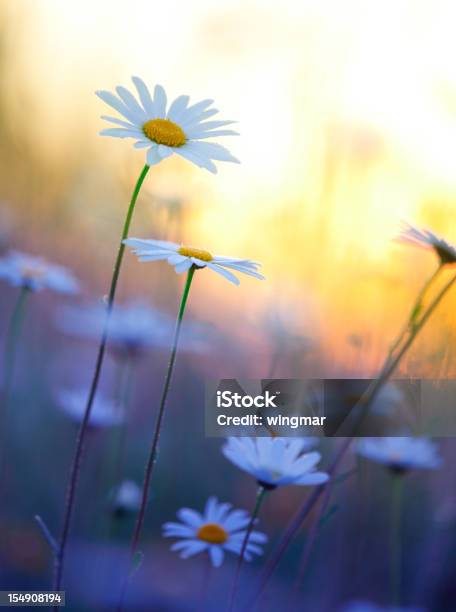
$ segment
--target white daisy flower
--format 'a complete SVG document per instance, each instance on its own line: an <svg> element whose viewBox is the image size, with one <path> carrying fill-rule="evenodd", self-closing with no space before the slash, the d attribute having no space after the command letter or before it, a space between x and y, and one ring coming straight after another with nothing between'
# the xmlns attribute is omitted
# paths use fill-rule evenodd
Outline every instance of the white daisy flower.
<svg viewBox="0 0 456 612"><path fill-rule="evenodd" d="M30 255L17 251L12 251L0 259L0 278L4 279L14 286L24 287L32 291L39 291L43 289L50 289L60 293L73 294L79 292L79 283L69 270L65 267L49 263L43 258Z"/></svg>
<svg viewBox="0 0 456 612"><path fill-rule="evenodd" d="M214 566L218 567L222 564L225 550L240 555L242 546L251 517L246 511L232 508L231 504L218 502L217 498L211 496L206 504L203 514L191 509L183 508L176 513L182 523L168 522L163 525L163 537L183 538L171 546L171 550L179 551L181 558L185 559L201 552L207 551ZM267 541L267 535L257 531L251 531L244 556L247 561L251 560L253 554L261 555L263 551L259 545Z"/></svg>
<svg viewBox="0 0 456 612"><path fill-rule="evenodd" d="M173 333L175 325L174 320L164 313L139 302L123 304L118 304L112 312L109 321L109 344L116 354L135 356L141 355L143 351L152 346L168 349ZM100 303L81 306L65 306L58 311L57 322L58 327L66 333L84 338L99 338L105 323L106 315L106 306ZM204 346L203 332L195 326L189 325L184 331L181 340L181 347L185 350L202 351Z"/></svg>
<svg viewBox="0 0 456 612"><path fill-rule="evenodd" d="M97 91L96 94L105 102L123 116L126 120L121 120L115 117L101 116L117 126L102 131L101 135L123 138L132 138L136 140L135 148L147 148L146 160L149 166L156 164L175 153L197 165L214 173L218 170L212 160L240 163L227 149L218 144L204 141L209 138L221 136L238 135L233 130L221 129L234 121L204 121L218 113L217 109L210 108L214 100L205 100L189 106L189 96L181 95L167 107L167 96L162 86L156 85L152 96L144 82L139 77L132 77L139 98L139 102L132 93L122 86L116 88L117 96L107 91Z"/></svg>
<svg viewBox="0 0 456 612"><path fill-rule="evenodd" d="M180 245L171 242L133 238L128 238L123 243L133 248L132 252L137 255L140 262L165 260L175 268L176 273L185 273L193 266L197 268L207 267L236 285L240 283L239 279L229 270L234 270L264 281L264 276L258 273L259 263L250 260L219 256L214 256L206 250Z"/></svg>
<svg viewBox="0 0 456 612"><path fill-rule="evenodd" d="M142 490L135 481L128 480L124 480L117 488L114 493L112 504L113 512L119 517L127 514L136 512L140 507L142 496Z"/></svg>
<svg viewBox="0 0 456 612"><path fill-rule="evenodd" d="M401 472L413 469L436 469L440 467L442 463L442 459L439 455L437 445L427 438L399 437L383 437L379 438L366 438L359 440L355 449L357 453L371 460L384 465L393 470Z"/></svg>
<svg viewBox="0 0 456 612"><path fill-rule="evenodd" d="M273 489L277 487L291 484L302 485L318 485L328 481L329 475L323 472L316 471L316 466L321 458L320 452L306 452L309 448L308 438L301 439L297 438L229 437L222 449L224 456L241 469L254 476L260 485L267 489Z"/></svg>
<svg viewBox="0 0 456 612"><path fill-rule="evenodd" d="M442 265L456 263L456 247L452 245L436 235L428 229L421 230L407 223L404 223L402 231L397 240L401 242L410 243L422 248L434 250L440 259Z"/></svg>
<svg viewBox="0 0 456 612"><path fill-rule="evenodd" d="M121 425L125 417L124 412L120 406L98 394L97 393L91 412L89 422L89 426L93 428L113 427ZM71 419L77 423L82 421L85 411L87 400L87 393L84 391L64 389L58 392L57 401L59 406Z"/></svg>

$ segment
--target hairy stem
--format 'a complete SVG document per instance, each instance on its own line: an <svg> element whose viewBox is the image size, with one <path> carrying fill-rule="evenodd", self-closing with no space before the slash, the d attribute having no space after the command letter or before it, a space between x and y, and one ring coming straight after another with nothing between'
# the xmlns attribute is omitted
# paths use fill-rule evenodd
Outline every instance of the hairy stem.
<svg viewBox="0 0 456 612"><path fill-rule="evenodd" d="M185 285L177 318L172 347L164 382L156 424L154 430L150 449L145 471L140 509L138 513L131 543L130 556L131 563L133 563L138 551L138 547L146 512L151 480L155 463L164 414L176 359L179 339L183 318L191 285L196 268L193 265L188 271ZM127 576L122 586L118 609L119 612L123 609L124 601L130 578L130 576Z"/></svg>
<svg viewBox="0 0 456 612"><path fill-rule="evenodd" d="M82 422L77 436L75 450L72 462L66 496L62 531L59 543L58 551L55 557L53 590L57 591L61 590L65 556L74 506L86 434L92 407L95 397L101 373L107 342L110 317L113 308L118 280L121 268L125 247L123 241L127 238L137 198L145 178L149 170L149 166L145 165L136 183L130 202L124 224L113 272L107 303L105 321L88 398Z"/></svg>

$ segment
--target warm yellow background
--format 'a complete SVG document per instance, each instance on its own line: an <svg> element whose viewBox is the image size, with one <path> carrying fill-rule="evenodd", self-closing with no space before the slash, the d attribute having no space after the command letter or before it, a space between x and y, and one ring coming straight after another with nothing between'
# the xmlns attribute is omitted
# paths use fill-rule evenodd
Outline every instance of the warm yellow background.
<svg viewBox="0 0 456 612"><path fill-rule="evenodd" d="M4 0L0 6L0 158L1 236L5 248L16 246L68 264L85 280L88 295L106 291L118 236L130 192L145 158L126 141L97 137L106 107L93 93L95 89L113 89L118 84L130 85L129 76L137 73L151 86L161 82L171 98L186 92L194 99L214 98L223 118L238 119L241 136L223 140L243 165L220 164L216 177L174 156L151 171L135 217L133 236L177 239L215 252L257 259L264 264L265 284L245 278L238 290L208 273L201 274L192 296L192 314L239 338L254 375L267 375L282 337L287 358L279 357L276 374L294 375L295 334L311 338L309 368L328 372L373 371L409 307L411 297L435 264L434 255L392 242L401 219L428 226L456 241L455 205L456 187L456 4L451 0L240 1L170 0L166 2L98 0ZM405 373L434 375L451 375L455 300L439 311L404 366ZM159 305L176 310L176 279L163 263L140 267L129 255L122 279L122 295L148 295ZM284 329L270 328L278 310ZM237 374L236 365L228 360L224 374Z"/></svg>

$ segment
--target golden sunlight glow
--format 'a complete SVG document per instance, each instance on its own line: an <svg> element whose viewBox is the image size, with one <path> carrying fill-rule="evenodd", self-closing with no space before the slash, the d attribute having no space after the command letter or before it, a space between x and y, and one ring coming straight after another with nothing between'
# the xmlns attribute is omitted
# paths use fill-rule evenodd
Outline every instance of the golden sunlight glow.
<svg viewBox="0 0 456 612"><path fill-rule="evenodd" d="M281 3L196 0L190 3L179 0L154 5L152 20L150 0L131 0L127 5L106 0L77 2L8 0L8 17L19 25L22 33L6 66L14 66L5 76L10 125L21 126L20 112L11 101L18 96L32 106L36 120L23 137L27 149L62 166L60 176L69 182L65 211L70 217L87 198L99 204L82 229L95 243L112 209L111 194L115 194L117 210L123 210L126 191L145 158L143 150L97 137L103 107L92 93L99 88L113 90L118 83L131 88L130 76L137 73L152 88L158 82L166 88L169 102L179 95L190 94L192 102L213 97L221 119L236 119L240 136L219 141L241 160L241 165L218 163L217 177L196 167L175 155L156 166L145 184L153 199L157 191L171 198L178 188L183 197L178 214L157 229L175 242L200 241L220 251L261 261L273 295L295 296L304 314L311 303L315 314L309 333L319 324L335 363L344 363L348 336L363 338L362 363L372 363L384 349L420 279L433 266L432 256L392 242L402 220L430 227L453 243L456 239L456 72L455 1L387 0L381 3L331 0L319 3L285 0ZM177 147L185 142L179 127L155 118L143 127L148 138ZM266 289L259 288L248 304L255 321L266 309ZM36 207L45 206L49 215L63 203L50 187ZM157 220L145 203L137 214L155 233ZM216 316L209 300L197 306L212 321ZM185 253L210 262L209 252L183 248ZM214 300L219 290L217 279L204 279ZM239 297L227 291L226 308ZM97 182L93 175L102 168L104 178ZM447 325L456 326L454 316L447 314ZM76 186L71 180L88 176Z"/></svg>

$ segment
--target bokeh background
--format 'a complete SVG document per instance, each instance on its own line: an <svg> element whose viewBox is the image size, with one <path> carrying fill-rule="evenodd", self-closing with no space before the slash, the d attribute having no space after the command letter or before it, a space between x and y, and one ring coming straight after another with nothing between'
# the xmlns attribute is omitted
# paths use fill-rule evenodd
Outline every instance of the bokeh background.
<svg viewBox="0 0 456 612"><path fill-rule="evenodd" d="M139 200L131 232L134 236L172 239L212 251L262 261L267 282L244 279L238 289L209 273L196 276L186 317L204 327L205 350L180 356L162 447L153 506L145 540L150 549L139 577L138 597L157 597L147 610L188 609L190 588L203 568L175 558L159 538L159 525L183 505L200 507L210 492L248 508L254 501L254 484L219 457L220 441L204 439L202 398L205 377L369 376L375 373L419 286L435 267L434 255L393 242L402 220L423 224L455 241L456 141L456 8L452 0L322 1L207 1L152 3L148 0L115 1L3 0L0 6L0 250L21 249L69 266L84 284L80 301L99 300L107 290L116 246L131 190L143 164L142 154L123 141L99 137L105 105L93 94L96 89L111 89L138 73L150 86L161 82L171 98L187 92L195 100L213 97L224 118L239 120L239 133L228 145L242 165L220 164L216 177L175 156L151 170ZM31 518L38 512L58 534L64 487L77 428L56 406L55 395L62 386L88 387L97 343L68 338L55 323L64 298L43 292L32 299L23 331L15 382L12 445L14 468L7 500L3 499L0 547L2 586L47 588L50 574L50 554ZM337 511L327 525L298 605L334 611L348 598L361 595L385 602L386 560L382 552L389 491L386 476L373 467L374 491L351 478L341 483ZM131 518L117 525L109 539L104 521L110 484L102 475L113 433L109 430L90 434L67 574L74 610L107 609L118 561L127 546ZM455 559L454 525L456 508L451 440L446 442L446 470L410 483L409 514L405 536L410 560L405 578L408 600L447 610L446 570ZM125 474L139 482L167 356L166 350L151 350L135 366ZM400 375L435 378L454 377L455 295L442 306L401 366ZM139 297L174 317L183 280L164 264L139 265L133 255L126 256L118 294L120 302ZM265 509L265 529L277 537L304 491L280 491ZM273 586L270 609L289 592L302 544L298 542ZM0 328L3 338L18 290L1 285ZM102 392L113 395L118 364L111 354L103 372ZM223 601L232 566L214 579L208 601ZM361 558L373 546L379 555L366 567ZM364 541L359 542L359 521L364 522Z"/></svg>

